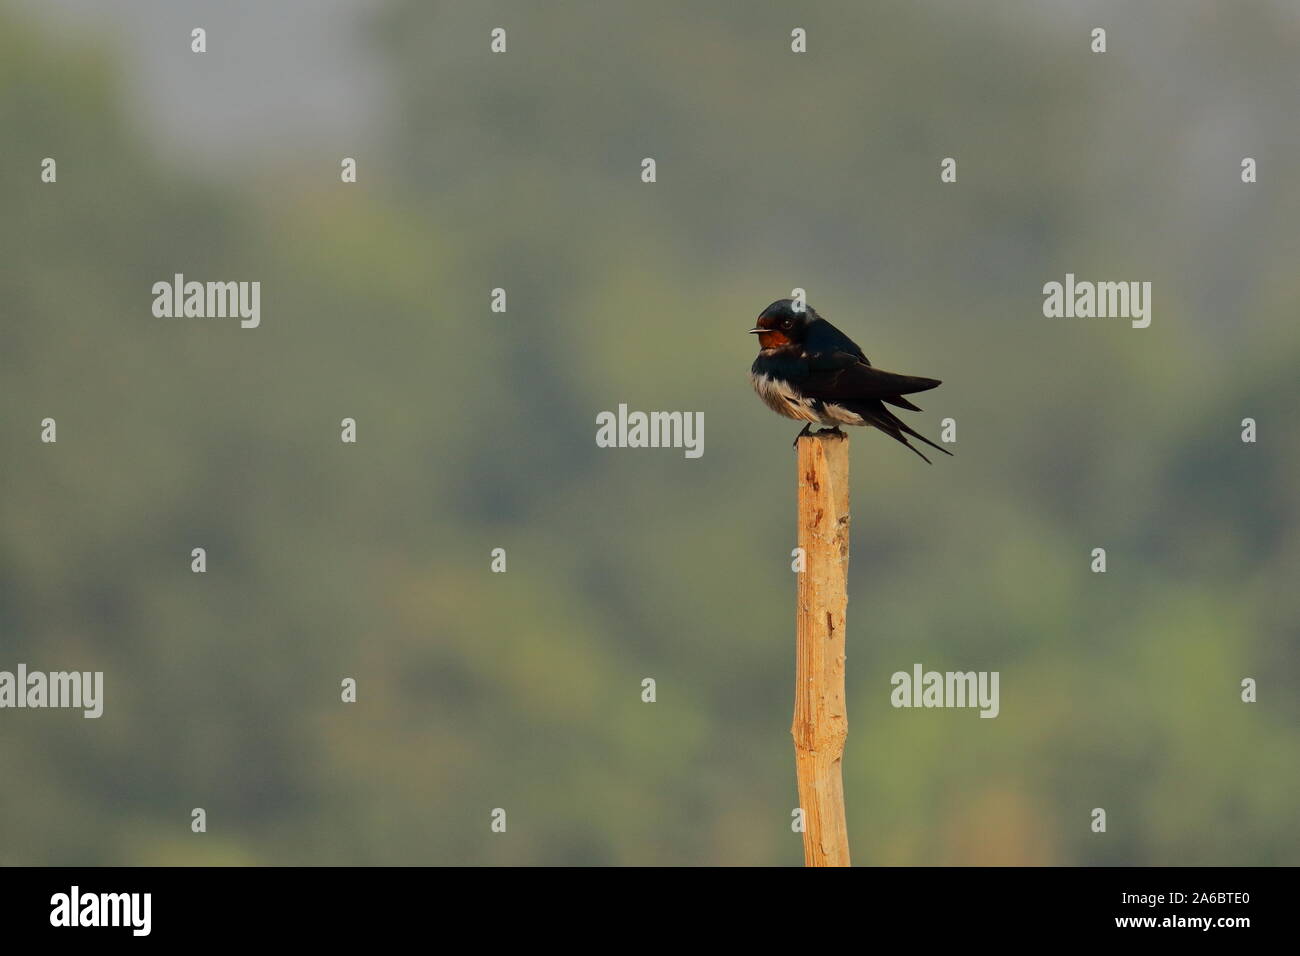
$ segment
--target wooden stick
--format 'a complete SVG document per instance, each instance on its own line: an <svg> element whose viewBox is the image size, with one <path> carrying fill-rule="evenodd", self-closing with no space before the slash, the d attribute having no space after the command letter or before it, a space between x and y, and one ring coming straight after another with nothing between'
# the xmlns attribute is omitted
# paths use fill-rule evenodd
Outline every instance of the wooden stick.
<svg viewBox="0 0 1300 956"><path fill-rule="evenodd" d="M817 433L798 438L798 543L805 551L806 569L797 575L797 629L795 705L792 728L800 804L804 812L804 848L806 866L850 866L841 765L847 726L845 698L845 634L849 540L848 436L835 433Z"/></svg>

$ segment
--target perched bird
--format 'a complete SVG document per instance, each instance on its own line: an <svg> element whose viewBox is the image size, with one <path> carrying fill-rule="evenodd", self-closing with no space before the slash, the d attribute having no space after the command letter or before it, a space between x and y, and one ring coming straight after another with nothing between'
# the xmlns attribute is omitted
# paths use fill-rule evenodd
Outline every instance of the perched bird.
<svg viewBox="0 0 1300 956"><path fill-rule="evenodd" d="M778 414L807 423L795 439L810 433L811 424L820 424L838 432L841 425L874 426L930 462L906 437L911 436L946 454L952 454L914 431L883 404L918 411L922 410L902 396L931 389L941 384L940 380L894 373L874 368L857 345L809 306L798 312L791 298L775 301L763 311L750 333L759 335L760 351L751 368L751 381L758 396Z"/></svg>

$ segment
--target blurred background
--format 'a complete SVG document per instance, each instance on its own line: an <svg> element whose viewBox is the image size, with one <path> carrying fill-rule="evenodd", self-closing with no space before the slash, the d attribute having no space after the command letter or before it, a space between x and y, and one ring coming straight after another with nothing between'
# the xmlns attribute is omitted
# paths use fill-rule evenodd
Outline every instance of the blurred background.
<svg viewBox="0 0 1300 956"><path fill-rule="evenodd" d="M1297 864L1300 451L1295 430L1300 294L1300 6L1279 2L806 2L512 3L0 0L0 668L104 670L105 715L9 709L0 714L0 864L801 864L792 748L794 423L774 417L749 390L753 317L798 285L882 367L944 379L907 421L936 439L942 417L957 420L956 456L928 466L878 433L854 431L845 786L855 864ZM889 676L918 662L928 669L1000 671L1001 714L891 708ZM193 280L260 280L262 323L153 317L151 285L178 272ZM704 412L704 454L595 447L595 414L618 407ZM1043 318L1043 283L1079 279L1152 281L1152 322ZM489 30L507 28L508 54L488 53ZM58 444L39 443L42 418L58 420ZM357 419L358 444L339 442L341 418ZM490 289L508 290L508 313L489 312ZM1240 702L1242 678L1259 680L1259 703ZM358 183L340 183L342 157L357 158ZM1092 27L1108 29L1108 53L1090 52ZM790 53L792 28L807 29L809 53ZM956 157L958 183L940 184L939 163ZM208 573L190 572L191 548L207 548ZM39 182L45 156L58 160L58 184ZM342 678L358 680L358 703L340 703ZM190 833L191 808L207 810L208 833ZM1091 808L1107 809L1108 833L1090 832ZM1240 182L1244 156L1258 160L1258 184ZM189 52L193 27L207 29L207 54ZM1089 572L1094 547L1107 548L1108 573ZM658 160L658 183L639 181L645 156ZM1258 420L1258 443L1240 441L1242 418ZM507 809L508 833L488 829L494 807ZM507 549L508 573L489 572L495 547ZM657 703L640 702L644 677L657 680Z"/></svg>

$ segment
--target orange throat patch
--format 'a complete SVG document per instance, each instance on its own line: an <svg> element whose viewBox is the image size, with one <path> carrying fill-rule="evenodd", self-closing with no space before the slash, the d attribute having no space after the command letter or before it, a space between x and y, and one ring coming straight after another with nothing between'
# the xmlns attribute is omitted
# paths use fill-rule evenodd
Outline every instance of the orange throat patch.
<svg viewBox="0 0 1300 956"><path fill-rule="evenodd" d="M757 334L761 348L765 349L772 348L776 348L792 344L791 339L782 332L778 330L767 330Z"/></svg>

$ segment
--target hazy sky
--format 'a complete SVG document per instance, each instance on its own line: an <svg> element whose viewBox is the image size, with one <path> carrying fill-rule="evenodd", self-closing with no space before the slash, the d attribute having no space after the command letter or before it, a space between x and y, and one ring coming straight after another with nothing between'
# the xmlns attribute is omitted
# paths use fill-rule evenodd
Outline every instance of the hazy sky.
<svg viewBox="0 0 1300 956"><path fill-rule="evenodd" d="M344 155L361 152L367 135L379 130L385 78L381 53L372 46L368 22L386 0L0 0L6 8L25 12L74 42L80 37L114 48L133 102L160 148L174 157L218 166L239 159L292 158L294 153L327 147ZM1202 89L1221 97L1215 79L1188 68L1180 34L1170 25L1210 19L1213 29L1230 34L1235 27L1231 3L1188 4L1181 0L1152 0L1137 10L1124 0L989 0L988 11L1036 22L1037 29L1056 31L1095 24L1136 29L1137 37L1112 39L1112 55L1124 59L1140 49L1145 68L1155 75L1181 72L1177 86L1185 97ZM190 52L190 30L202 25L208 32L208 55L196 56ZM1300 19L1300 2L1276 0L1275 7ZM928 0L939 16L954 0ZM1222 133L1225 113L1216 113L1215 127ZM792 23L798 19L798 4L791 6Z"/></svg>
<svg viewBox="0 0 1300 956"><path fill-rule="evenodd" d="M106 0L7 0L7 8L26 14L73 43L105 44L115 52L134 106L145 110L144 120L162 148L179 157L222 160L306 147L312 143L347 146L365 133L382 86L380 60L368 46L367 19L380 4L373 0ZM190 52L190 30L202 25L208 36L208 55L198 57Z"/></svg>

